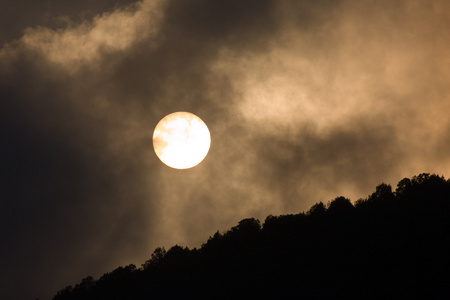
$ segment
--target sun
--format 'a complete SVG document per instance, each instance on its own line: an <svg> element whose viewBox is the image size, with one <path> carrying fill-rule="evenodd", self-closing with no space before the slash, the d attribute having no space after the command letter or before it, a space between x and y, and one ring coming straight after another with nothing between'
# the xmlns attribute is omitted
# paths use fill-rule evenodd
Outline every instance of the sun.
<svg viewBox="0 0 450 300"><path fill-rule="evenodd" d="M207 126L200 118L193 114L188 112L176 112L166 116L160 120L155 129L153 135L153 146L156 154L161 161L168 166L177 169L186 169L191 168L199 164L207 156L211 142L211 137Z"/></svg>

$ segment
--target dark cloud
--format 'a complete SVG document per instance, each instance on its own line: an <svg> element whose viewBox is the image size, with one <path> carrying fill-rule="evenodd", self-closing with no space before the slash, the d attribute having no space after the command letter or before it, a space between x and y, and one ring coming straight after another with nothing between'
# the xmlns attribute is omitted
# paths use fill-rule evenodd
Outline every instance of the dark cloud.
<svg viewBox="0 0 450 300"><path fill-rule="evenodd" d="M9 42L0 50L1 183L1 253L6 263L0 279L5 285L0 298L48 297L57 290L88 275L98 276L120 265L144 262L156 246L186 245L192 247L198 246L217 230L225 230L247 217L265 218L268 214L295 213L309 209L312 204L342 195L356 200L369 194L381 181L395 183L403 177L423 172L448 173L449 80L448 6L447 2L371 1L199 1L143 1L129 7L122 6L128 2L49 2L49 7L23 10L29 16L0 35ZM172 170L159 162L152 150L152 131L157 122L168 113L185 110L195 113L205 121L211 131L212 141L210 152L202 164L190 170ZM9 4L9 11L22 11L18 4ZM25 281L30 290L16 291Z"/></svg>
<svg viewBox="0 0 450 300"><path fill-rule="evenodd" d="M339 195L344 195L355 200L359 197L364 197L372 188L373 182L381 182L386 179L401 177L398 169L403 163L405 149L398 142L396 130L388 125L371 124L365 120L350 120L346 126L336 128L328 133L319 135L312 131L305 128L294 140L282 136L274 137L258 137L259 146L257 151L266 172L260 175L261 190L266 186L272 186L276 191L273 196L279 195L279 200L282 204L282 212L288 213L300 208L305 211L304 203L312 204L310 199L328 201Z"/></svg>
<svg viewBox="0 0 450 300"><path fill-rule="evenodd" d="M23 284L22 277L33 279L35 291L28 292L49 294L48 286L55 288L69 283L66 278L104 269L125 252L132 256L137 254L144 255L152 221L146 214L154 206L150 200L157 195L157 190L141 169L143 165L151 169L152 165L142 151L151 149L151 139L143 140L140 144L134 143L132 151L126 145L114 146L114 138L120 138L120 121L106 118L97 105L88 105L93 100L91 85L69 78L56 69L43 66L25 59L22 63L14 65L14 69L26 69L27 73L7 74L1 79L3 92L2 115L2 229L2 239L6 241L4 251L12 258L6 260L4 279L13 290ZM13 297L16 292L5 289L5 298ZM86 268L78 267L84 261Z"/></svg>
<svg viewBox="0 0 450 300"><path fill-rule="evenodd" d="M171 38L192 39L199 41L200 43L217 42L225 42L227 46L231 42L235 42L234 47L248 42L248 39L252 39L252 43L256 41L263 35L268 35L272 33L277 24L276 5L273 1L267 0L260 1L252 0L243 2L235 0L229 1L214 1L196 0L189 3L184 3L170 2L167 6L166 10L167 16L163 29L165 33L169 34Z"/></svg>

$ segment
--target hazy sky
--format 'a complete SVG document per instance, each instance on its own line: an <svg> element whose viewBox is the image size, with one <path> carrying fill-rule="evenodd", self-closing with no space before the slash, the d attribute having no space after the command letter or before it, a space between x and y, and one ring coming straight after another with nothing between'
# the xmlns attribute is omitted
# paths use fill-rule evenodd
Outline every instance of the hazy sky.
<svg viewBox="0 0 450 300"><path fill-rule="evenodd" d="M317 201L327 202L341 194L354 200L368 196L380 182L396 184L400 179L427 172L450 176L450 1L383 0L377 1L226 0L62 1L5 0L0 3L0 260L0 299L48 298L67 285L73 285L88 275L99 276L121 265L143 263L159 245L168 248L176 244L197 248L217 231L227 230L243 218L255 217L263 221L268 216L306 211ZM209 154L199 166L188 170L173 170L157 160L152 147L152 132L160 119L174 111L190 111L203 119L210 129L212 142Z"/></svg>

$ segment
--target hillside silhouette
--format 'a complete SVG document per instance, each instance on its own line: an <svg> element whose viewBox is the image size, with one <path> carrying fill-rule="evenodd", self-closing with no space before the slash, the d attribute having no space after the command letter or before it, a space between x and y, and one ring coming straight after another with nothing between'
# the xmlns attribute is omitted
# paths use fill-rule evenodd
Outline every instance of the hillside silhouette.
<svg viewBox="0 0 450 300"><path fill-rule="evenodd" d="M94 299L131 299L135 300L146 299L450 299L450 181L441 176L424 173L409 179L400 180L394 192L390 185L381 183L371 195L352 204L348 198L338 197L326 204L321 202L316 204L306 213L277 216L268 216L262 225L258 219L244 219L225 233L217 232L197 250L176 245L168 250L157 248L148 260L139 268L134 265L120 267L102 276L97 280L89 276L74 286L65 287L55 295L53 300Z"/></svg>

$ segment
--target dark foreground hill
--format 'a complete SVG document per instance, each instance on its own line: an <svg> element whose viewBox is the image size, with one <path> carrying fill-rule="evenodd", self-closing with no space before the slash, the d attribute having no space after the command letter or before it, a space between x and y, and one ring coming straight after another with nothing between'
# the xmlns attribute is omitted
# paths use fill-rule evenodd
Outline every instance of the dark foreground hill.
<svg viewBox="0 0 450 300"><path fill-rule="evenodd" d="M166 251L159 247L140 268L130 265L105 274L97 280L87 277L73 287L67 287L57 293L53 300L86 299L128 299L132 300L149 299L450 299L450 181L436 175L421 174L410 179L406 178L399 182L394 192L390 185L380 184L372 195L353 204L346 198L338 197L326 205L319 203L315 205L306 213L267 217L263 225L256 219L245 219L225 233L217 233L198 249L191 249L175 246Z"/></svg>

